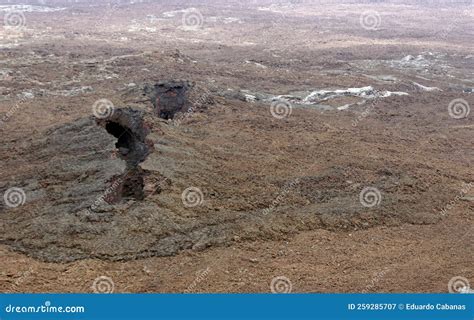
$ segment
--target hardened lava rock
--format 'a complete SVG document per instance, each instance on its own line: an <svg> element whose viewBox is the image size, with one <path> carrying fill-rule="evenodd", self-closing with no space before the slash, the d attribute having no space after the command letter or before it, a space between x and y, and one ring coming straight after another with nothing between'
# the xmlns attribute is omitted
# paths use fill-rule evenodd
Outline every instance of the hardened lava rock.
<svg viewBox="0 0 474 320"><path fill-rule="evenodd" d="M0 184L1 193L14 186L20 187L26 195L27 212L22 215L15 214L23 208L8 208L4 206L0 208L3 218L1 222L2 232L0 241L20 250L46 260L60 261L75 259L79 250L71 241L71 237L76 237L78 241L83 241L104 230L100 223L111 221L116 209L112 204L120 204L127 200L142 200L144 196L144 176L146 172L138 166L149 155L152 144L145 140L148 132L144 125L142 112L128 108L118 109L108 118L100 119L92 117L82 118L47 131L39 137L32 137L25 141L16 141L21 147L21 158L28 163L28 169L21 172L14 181Z"/></svg>
<svg viewBox="0 0 474 320"><path fill-rule="evenodd" d="M309 114L295 115L284 126L268 120L268 110L234 101L232 109L218 111L220 105L204 114L186 113L183 121L164 121L153 113L126 108L114 110L113 114L103 119L88 117L31 136L25 140L7 141L8 147L0 146L0 165L17 170L0 170L0 194L12 187L22 188L26 196L25 204L14 208L0 207L0 243L39 259L54 262L64 262L81 259L125 260L176 254L183 249L202 250L210 246L229 245L236 241L263 239L279 239L293 233L320 228L331 230L357 230L379 225L389 226L404 223L428 224L438 222L443 216L442 210L459 191L461 181L472 181L468 168L451 167L447 177L442 170L449 162L435 162L429 166L419 162L407 164L403 161L388 163L385 157L375 156L372 144L361 154L361 145L351 142L351 132L339 131L331 133L323 124L304 120ZM193 89L191 93L201 99L192 106L206 106L207 92ZM384 137L362 132L364 140L375 142ZM276 131L279 137L286 140L284 144L273 145Z"/></svg>
<svg viewBox="0 0 474 320"><path fill-rule="evenodd" d="M186 112L189 107L188 96L188 90L192 87L191 83L184 81L160 81L153 86L151 97L155 114L161 118L166 119L173 119L176 113L181 112Z"/></svg>
<svg viewBox="0 0 474 320"><path fill-rule="evenodd" d="M200 112L204 110L209 106L214 104L214 100L213 97L215 93L212 93L210 89L200 84L184 80L163 80L150 84L144 84L142 94L152 103L155 116L164 119L175 119L187 113Z"/></svg>
<svg viewBox="0 0 474 320"><path fill-rule="evenodd" d="M114 178L115 192L112 193L110 201L115 202L120 201L124 198L132 198L140 200L144 199L144 181L143 177L145 172L137 165L144 161L149 154L150 147L145 140L149 130L144 126L141 111L130 109L118 109L111 115L104 119L96 119L98 125L103 127L108 133L117 138L116 147L118 156L126 162L126 169L123 175L115 179Z"/></svg>

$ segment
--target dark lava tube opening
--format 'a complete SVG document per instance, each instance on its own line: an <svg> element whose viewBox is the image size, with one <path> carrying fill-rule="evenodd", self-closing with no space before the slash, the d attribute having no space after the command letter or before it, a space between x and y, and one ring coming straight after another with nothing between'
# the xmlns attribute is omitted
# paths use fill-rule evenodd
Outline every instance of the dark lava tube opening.
<svg viewBox="0 0 474 320"><path fill-rule="evenodd" d="M124 173L110 182L110 189L114 190L113 194L110 198L114 202L119 202L124 199L133 199L140 200L144 199L144 179L145 171L139 167L139 163L144 161L150 152L145 140L147 133L143 125L142 116L139 111L128 108L116 110L110 117L103 119L96 119L97 124L103 127L108 133L117 138L116 147L120 158L126 161L126 169Z"/></svg>

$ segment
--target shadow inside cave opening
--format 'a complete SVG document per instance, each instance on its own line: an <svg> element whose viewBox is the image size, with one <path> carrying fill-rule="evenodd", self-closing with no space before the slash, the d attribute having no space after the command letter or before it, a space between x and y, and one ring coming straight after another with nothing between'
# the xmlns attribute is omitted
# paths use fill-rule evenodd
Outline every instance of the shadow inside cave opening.
<svg viewBox="0 0 474 320"><path fill-rule="evenodd" d="M105 124L106 131L117 139L115 145L121 158L127 162L127 167L125 172L121 177L117 177L112 183L110 188L113 189L115 194L111 198L114 200L111 202L119 202L125 199L129 199L144 200L144 171L140 168L137 165L143 157L142 150L144 149L139 146L140 142L133 134L130 129L117 122L111 121L107 121Z"/></svg>

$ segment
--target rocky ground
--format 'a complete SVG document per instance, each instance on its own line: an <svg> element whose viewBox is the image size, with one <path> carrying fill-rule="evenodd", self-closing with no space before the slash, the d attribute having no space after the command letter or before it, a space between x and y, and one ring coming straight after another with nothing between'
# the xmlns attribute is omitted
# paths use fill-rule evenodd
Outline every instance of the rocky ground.
<svg viewBox="0 0 474 320"><path fill-rule="evenodd" d="M0 4L4 20L0 43L1 117L0 214L1 290L8 292L80 292L99 291L132 292L267 292L272 291L317 292L446 292L453 276L464 284L473 278L473 183L472 114L469 107L474 104L472 6L465 4L412 5L400 1L360 4L352 2L318 1L176 2L147 1L100 4L90 1L57 1L21 5Z"/></svg>

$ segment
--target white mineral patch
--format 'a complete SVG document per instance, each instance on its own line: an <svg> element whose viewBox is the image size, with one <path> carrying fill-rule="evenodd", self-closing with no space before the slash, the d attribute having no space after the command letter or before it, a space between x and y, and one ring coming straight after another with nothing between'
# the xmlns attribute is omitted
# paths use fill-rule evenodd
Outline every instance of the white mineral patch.
<svg viewBox="0 0 474 320"><path fill-rule="evenodd" d="M405 57L401 59L401 61L406 62L411 61L415 59L412 55L409 55L405 56Z"/></svg>
<svg viewBox="0 0 474 320"><path fill-rule="evenodd" d="M336 108L338 109L336 110L346 110L352 105L349 104L344 105Z"/></svg>
<svg viewBox="0 0 474 320"><path fill-rule="evenodd" d="M20 94L17 94L17 97L21 99L32 99L36 96L30 91L25 91Z"/></svg>
<svg viewBox="0 0 474 320"><path fill-rule="evenodd" d="M268 7L258 7L258 9L256 10L263 11L267 11L272 12L283 13L287 10L289 9L293 9L294 6L291 4L272 4Z"/></svg>
<svg viewBox="0 0 474 320"><path fill-rule="evenodd" d="M67 8L53 7L42 6L28 5L0 5L0 12L53 12L65 10Z"/></svg>
<svg viewBox="0 0 474 320"><path fill-rule="evenodd" d="M80 87L75 87L70 89L58 90L49 90L41 89L37 91L39 91L41 96L47 95L52 96L62 96L67 97L80 95L85 93L92 92L93 88L90 86L84 86Z"/></svg>
<svg viewBox="0 0 474 320"><path fill-rule="evenodd" d="M162 15L165 17L170 18L174 17L179 13L181 12L179 11L166 11L168 12L164 12Z"/></svg>
<svg viewBox="0 0 474 320"><path fill-rule="evenodd" d="M319 90L311 92L307 97L303 99L303 102L308 103L312 103L316 102L323 101L339 97L348 96L352 96L364 98L372 98L376 97L376 92L373 87L369 86L358 88L353 88L333 90Z"/></svg>
<svg viewBox="0 0 474 320"><path fill-rule="evenodd" d="M241 23L243 22L239 19L234 17L226 17L228 18L224 18L223 21L226 24L232 23L236 22Z"/></svg>
<svg viewBox="0 0 474 320"><path fill-rule="evenodd" d="M422 85L416 82L413 82L414 85L419 88L423 90L424 91L430 92L437 91L443 91L437 87L430 87Z"/></svg>
<svg viewBox="0 0 474 320"><path fill-rule="evenodd" d="M264 69L265 69L268 67L264 65L253 61L247 60L244 62L248 64L253 64L258 67Z"/></svg>
<svg viewBox="0 0 474 320"><path fill-rule="evenodd" d="M157 18L155 15L147 15L146 18L148 22L153 23L162 19Z"/></svg>
<svg viewBox="0 0 474 320"><path fill-rule="evenodd" d="M319 90L313 91L307 95L295 94L271 96L271 98L264 100L270 101L281 100L285 100L295 104L306 105L316 105L328 100L343 97L358 97L366 100L378 98L384 98L392 96L408 96L409 94L405 92L379 91L370 86L365 86L367 87L330 90ZM339 110L345 110L349 108L351 104L347 105L344 105L337 108Z"/></svg>
<svg viewBox="0 0 474 320"><path fill-rule="evenodd" d="M11 80L11 74L13 73L11 69L0 69L0 81L6 81Z"/></svg>
<svg viewBox="0 0 474 320"><path fill-rule="evenodd" d="M162 17L163 16L167 18L171 18L176 16L179 14L187 13L189 12L191 13L197 10L196 8L188 8L184 9L171 11L169 11L162 13Z"/></svg>
<svg viewBox="0 0 474 320"><path fill-rule="evenodd" d="M254 103L256 100L256 96L249 94L244 94L244 96L247 102L249 102Z"/></svg>
<svg viewBox="0 0 474 320"><path fill-rule="evenodd" d="M408 96L409 94L405 92L401 92L395 91L396 92L387 91L383 91L377 96L383 98L393 96Z"/></svg>

